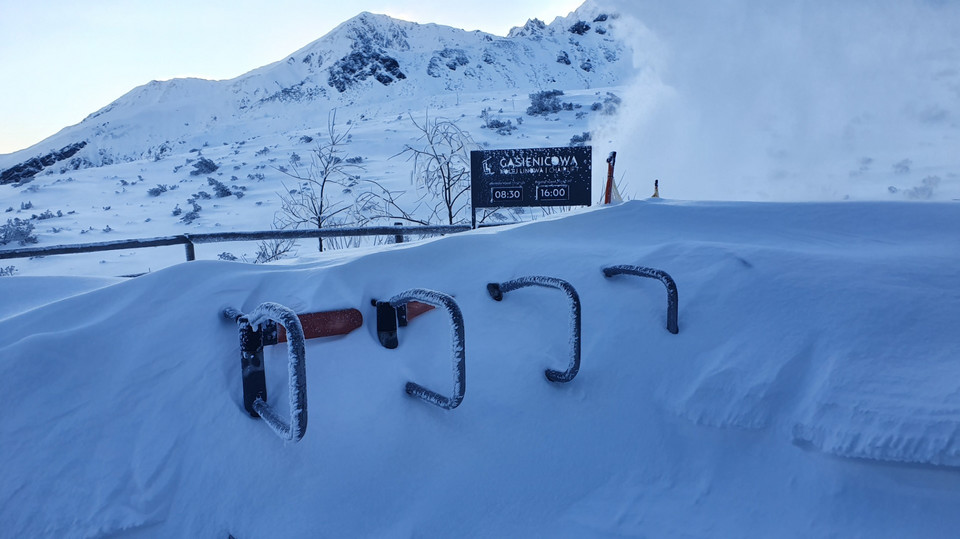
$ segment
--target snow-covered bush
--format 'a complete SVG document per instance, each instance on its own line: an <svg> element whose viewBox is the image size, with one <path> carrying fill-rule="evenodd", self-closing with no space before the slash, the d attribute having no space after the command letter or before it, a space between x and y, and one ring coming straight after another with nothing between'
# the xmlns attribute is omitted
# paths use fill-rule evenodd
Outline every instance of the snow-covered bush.
<svg viewBox="0 0 960 539"><path fill-rule="evenodd" d="M22 246L33 243L37 243L38 239L33 233L34 225L30 220L24 220L17 218L12 219L8 219L6 224L0 227L0 245L4 245L15 242Z"/></svg>
<svg viewBox="0 0 960 539"><path fill-rule="evenodd" d="M213 187L215 196L218 198L222 198L231 196L234 194L226 185L219 181L211 177L208 177L208 184Z"/></svg>
<svg viewBox="0 0 960 539"><path fill-rule="evenodd" d="M17 268L12 265L4 267L0 267L0 277L5 276L11 276L17 273Z"/></svg>
<svg viewBox="0 0 960 539"><path fill-rule="evenodd" d="M191 200L192 210L186 213L181 216L180 221L186 224L190 224L199 217L199 212L201 211L202 207L198 204L195 201Z"/></svg>
<svg viewBox="0 0 960 539"><path fill-rule="evenodd" d="M606 115L611 115L615 114L618 110L622 102L621 98L615 94L611 92L607 92L605 97L603 101L603 109L602 113Z"/></svg>
<svg viewBox="0 0 960 539"><path fill-rule="evenodd" d="M511 120L504 121L498 118L494 117L489 113L489 109L483 109L481 116L485 122L481 127L481 128L494 130L498 134L504 136L512 134L513 131L517 129L517 126L513 124Z"/></svg>
<svg viewBox="0 0 960 539"><path fill-rule="evenodd" d="M619 96L608 91L602 102L594 102L589 109L596 112L598 111L605 115L612 115L617 113L622 100Z"/></svg>
<svg viewBox="0 0 960 539"><path fill-rule="evenodd" d="M157 186L153 188L149 188L147 192L149 196L156 197L165 192L176 189L179 186L173 185L157 184Z"/></svg>
<svg viewBox="0 0 960 539"><path fill-rule="evenodd" d="M562 90L555 89L553 90L546 90L535 93L529 94L531 104L526 110L527 114L533 116L541 115L545 116L552 113L556 113L563 109L563 105L558 97L565 95Z"/></svg>
<svg viewBox="0 0 960 539"><path fill-rule="evenodd" d="M193 164L194 170L190 172L190 176L196 176L208 174L215 171L220 167L211 160L203 157L201 157Z"/></svg>
<svg viewBox="0 0 960 539"><path fill-rule="evenodd" d="M295 241L291 240L275 239L259 241L257 252L253 264L262 264L271 262L285 258L286 255L294 251L296 246Z"/></svg>
<svg viewBox="0 0 960 539"><path fill-rule="evenodd" d="M57 210L59 211L55 214L50 210L48 209L41 213L42 214L32 216L32 219L41 220L51 219L57 217L62 217L63 215L62 210Z"/></svg>
<svg viewBox="0 0 960 539"><path fill-rule="evenodd" d="M909 173L911 169L912 164L912 160L908 159L904 159L893 165L894 174L900 174L900 175Z"/></svg>
<svg viewBox="0 0 960 539"><path fill-rule="evenodd" d="M906 196L912 199L928 199L932 198L941 181L941 177L934 175L925 177L921 180L921 184L913 187L905 192Z"/></svg>
<svg viewBox="0 0 960 539"><path fill-rule="evenodd" d="M586 146L584 145L592 139L590 132L583 132L582 135L575 135L571 137L569 145L570 147Z"/></svg>

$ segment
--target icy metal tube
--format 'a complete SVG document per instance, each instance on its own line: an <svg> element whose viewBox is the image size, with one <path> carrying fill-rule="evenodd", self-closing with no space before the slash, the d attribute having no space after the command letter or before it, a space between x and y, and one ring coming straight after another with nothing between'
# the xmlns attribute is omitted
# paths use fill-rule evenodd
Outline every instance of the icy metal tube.
<svg viewBox="0 0 960 539"><path fill-rule="evenodd" d="M395 309L410 302L416 301L439 307L445 308L451 316L452 357L454 384L452 397L447 397L413 382L408 382L405 387L406 393L447 410L451 410L459 406L465 395L465 335L463 315L459 307L451 296L435 291L424 289L412 289L392 297L388 302Z"/></svg>
<svg viewBox="0 0 960 539"><path fill-rule="evenodd" d="M678 293L676 284L671 276L662 270L646 267L627 265L618 265L602 268L603 273L607 278L621 274L627 274L642 277L658 279L664 284L667 290L667 328L670 333L678 334Z"/></svg>
<svg viewBox="0 0 960 539"><path fill-rule="evenodd" d="M549 369L545 370L545 377L552 382L565 383L573 380L580 368L581 350L581 308L579 296L573 286L566 281L556 278L544 276L528 276L501 283L490 283L486 286L488 292L495 301L502 301L504 293L521 288L531 286L539 286L558 289L564 292L570 301L571 306L570 321L570 360L567 369L563 371Z"/></svg>
<svg viewBox="0 0 960 539"><path fill-rule="evenodd" d="M244 407L252 417L261 417L277 435L287 441L297 442L304 436L307 425L307 411L304 334L299 319L293 311L281 305L267 302L260 305L249 314L245 315L232 308L224 309L223 314L226 318L235 320L239 326L241 345L241 362L243 379ZM290 419L285 421L267 402L263 349L262 327L272 320L286 328L288 347L289 365L288 370Z"/></svg>

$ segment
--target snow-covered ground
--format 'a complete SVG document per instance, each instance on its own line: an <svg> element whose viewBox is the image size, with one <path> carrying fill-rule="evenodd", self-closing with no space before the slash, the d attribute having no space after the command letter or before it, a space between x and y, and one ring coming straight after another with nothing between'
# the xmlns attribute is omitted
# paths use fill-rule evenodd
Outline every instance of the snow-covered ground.
<svg viewBox="0 0 960 539"><path fill-rule="evenodd" d="M316 128L258 136L250 140L230 143L213 140L209 144L183 145L183 149L160 160L146 159L60 173L44 174L22 186L0 185L0 219L26 219L49 212L50 218L33 220L37 246L96 242L203 232L269 230L280 207L280 194L301 187L299 181L282 171L296 172L290 158L300 158L299 171L302 176L309 167L312 151L326 138L326 115ZM566 91L560 99L579 108L542 117L524 113L531 103L528 93L512 91L438 96L434 105L422 110L422 103L406 100L375 105L349 106L336 109L336 131L350 135L343 149L344 158L360 158L360 168L349 171L360 179L351 189L333 193L333 201L349 207L359 194L377 190L372 180L392 190L406 210L413 212L424 193L413 184L411 162L401 152L406 144L417 146L419 134L412 120L423 124L425 117L452 119L472 135L478 149L568 146L571 137L590 130L590 121L613 121L600 110L591 112L594 103L602 103L623 90L616 88ZM185 260L182 247L161 248L30 259L2 260L4 266L13 264L20 275L76 274L114 276L150 272ZM198 259L215 259L223 252L253 260L257 245L222 243L197 247ZM594 141L594 200L600 199L606 172L602 147L611 146L603 141ZM482 110L489 109L494 117L521 123L512 133L504 136L483 127ZM197 219L188 225L181 220L192 207L187 201L203 191L210 197L196 200L202 208ZM213 161L220 168L208 174L191 175L200 157ZM217 197L209 178L223 183L236 194ZM309 254L316 246L313 240L301 243L300 254ZM527 219L542 216L541 210L529 210ZM149 193L160 185L167 189L154 196ZM652 191L652 178L644 191ZM15 248L21 245L10 244L0 248Z"/></svg>
<svg viewBox="0 0 960 539"><path fill-rule="evenodd" d="M0 428L0 537L528 537L954 537L960 524L960 370L955 364L960 346L960 179L956 98L960 47L953 3L918 2L808 7L796 0L758 8L750 2L702 2L680 8L648 1L586 6L548 26L530 22L504 38L363 14L289 57L230 81L179 80L149 83L31 149L0 157L0 171L83 140L76 167L66 158L26 181L0 185L0 221L30 219L40 246L271 227L283 192L302 187L286 173L323 139L332 110L362 173L336 200L347 206L376 180L411 209L421 197L402 149L420 136L411 119L447 117L469 132L480 149L567 146L575 136L592 133L594 201L599 199L608 151L618 151L617 178L628 203L549 216L529 209L522 224L397 245L375 245L316 253L313 241L302 242L297 256L269 266L222 261L220 256L253 259L256 244L197 245L197 261L185 263L182 246L0 261L0 392L8 402ZM243 410L237 328L219 314L227 306L247 312L267 301L301 312L358 308L365 324L349 335L308 341L306 374L309 423L300 443L286 443ZM379 346L371 304L414 287L453 295L466 321L466 395L460 407L446 412L403 393L408 380L447 395L452 386L449 317L435 310L401 328L398 350ZM559 277L576 287L582 302L582 364L576 379L564 385L546 381L544 369L563 369L569 362L568 300L556 290L526 287L493 302L485 285L531 275ZM621 263L653 267L672 274L679 288L679 334L668 333L666 291L655 279L603 276L601 268ZM390 75L394 57L407 78L361 79L343 93L327 83L345 58ZM275 345L265 354L270 403L287 412L286 349ZM568 109L542 116L526 115L533 91L561 89ZM504 134L482 127L490 118L513 124ZM203 207L194 221L183 222L190 198ZM219 167L196 175L203 157ZM663 199L647 199L657 178ZM217 181L233 193L216 197Z"/></svg>
<svg viewBox="0 0 960 539"><path fill-rule="evenodd" d="M708 203L650 200L582 211L529 224L470 232L421 243L328 253L307 265L259 266L217 261L186 262L133 280L15 276L0 279L1 391L7 404L0 428L0 525L4 536L257 537L429 536L876 537L953 537L960 522L958 335L960 316L960 214L955 203ZM301 312L358 307L365 325L347 336L307 341L308 429L299 444L283 443L266 425L243 412L237 327L219 314L228 305L247 312L269 300ZM404 394L407 380L447 394L452 390L449 317L435 310L401 328L399 349L385 350L377 342L372 300L423 287L453 295L464 313L467 391L460 407L448 412ZM580 374L569 384L549 383L543 369L563 369L569 361L568 306L563 294L546 288L517 289L495 303L484 286L531 274L567 279L579 292L584 315ZM679 334L666 331L666 288L655 280L623 276L604 278L602 266L633 263L667 271L679 289ZM282 411L287 398L286 350L268 348L266 363L270 400Z"/></svg>

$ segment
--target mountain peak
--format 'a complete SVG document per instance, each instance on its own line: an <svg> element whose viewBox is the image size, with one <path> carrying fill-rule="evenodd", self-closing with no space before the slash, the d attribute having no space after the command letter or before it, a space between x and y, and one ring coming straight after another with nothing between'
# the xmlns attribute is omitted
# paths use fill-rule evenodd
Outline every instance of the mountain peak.
<svg viewBox="0 0 960 539"><path fill-rule="evenodd" d="M547 26L544 22L536 18L528 19L524 26L511 28L507 37L512 38L528 37L541 35Z"/></svg>
<svg viewBox="0 0 960 539"><path fill-rule="evenodd" d="M446 93L471 93L509 90L523 92L551 89L574 90L621 84L632 73L629 50L612 19L592 16L596 8L587 2L576 11L547 24L535 18L503 37L436 24L420 24L364 11L284 59L259 68L231 80L217 81L177 79L151 83L134 89L81 122L40 143L47 150L84 140L91 144L83 152L94 165L155 155L166 145L219 131L226 133L254 133L257 120L273 118L272 123L301 122L320 111L351 104L383 102L399 99L423 100ZM24 151L38 156L43 153L29 148Z"/></svg>
<svg viewBox="0 0 960 539"><path fill-rule="evenodd" d="M322 39L332 38L337 39L347 38L353 43L353 49L367 49L375 47L398 50L408 50L410 46L407 40L407 34L403 27L415 24L393 18L387 15L364 11L341 24Z"/></svg>

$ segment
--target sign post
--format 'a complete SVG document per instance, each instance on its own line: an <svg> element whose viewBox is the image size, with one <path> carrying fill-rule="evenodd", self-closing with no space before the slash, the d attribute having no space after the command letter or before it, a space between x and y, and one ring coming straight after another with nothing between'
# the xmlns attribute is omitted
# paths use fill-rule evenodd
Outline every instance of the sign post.
<svg viewBox="0 0 960 539"><path fill-rule="evenodd" d="M559 206L591 206L591 185L592 147L570 147L471 151L472 226L476 229L476 208Z"/></svg>

